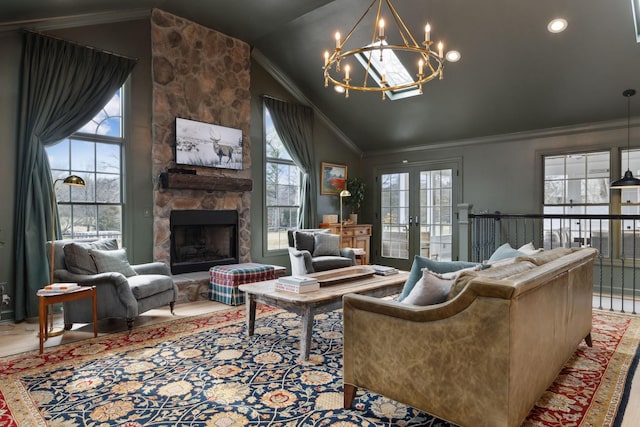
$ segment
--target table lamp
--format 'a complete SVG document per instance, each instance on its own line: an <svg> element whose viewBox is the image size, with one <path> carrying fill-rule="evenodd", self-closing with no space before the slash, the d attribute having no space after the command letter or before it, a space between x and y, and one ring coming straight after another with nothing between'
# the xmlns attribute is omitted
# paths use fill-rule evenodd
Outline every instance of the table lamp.
<svg viewBox="0 0 640 427"><path fill-rule="evenodd" d="M351 197L351 193L347 190L345 189L340 192L339 197L340 195L340 245L341 247L343 231L342 229L344 220L343 219L343 198L346 197Z"/></svg>

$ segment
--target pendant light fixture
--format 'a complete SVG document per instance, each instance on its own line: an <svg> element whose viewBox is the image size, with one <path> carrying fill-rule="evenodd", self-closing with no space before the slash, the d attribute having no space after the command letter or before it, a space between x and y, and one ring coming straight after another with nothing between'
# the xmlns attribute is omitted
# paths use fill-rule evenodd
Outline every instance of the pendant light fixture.
<svg viewBox="0 0 640 427"><path fill-rule="evenodd" d="M630 98L635 95L636 91L633 89L628 89L623 92L623 97L624 95L627 99L627 170L624 175L624 177L611 183L610 187L611 189L634 188L640 188L640 179L634 177L630 169L630 102Z"/></svg>

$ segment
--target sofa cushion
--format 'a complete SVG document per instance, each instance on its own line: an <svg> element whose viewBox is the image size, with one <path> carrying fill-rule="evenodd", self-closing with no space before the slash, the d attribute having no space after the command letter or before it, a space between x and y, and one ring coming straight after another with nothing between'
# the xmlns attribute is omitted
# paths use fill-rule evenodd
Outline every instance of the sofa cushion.
<svg viewBox="0 0 640 427"><path fill-rule="evenodd" d="M452 286L461 273L465 271L476 271L482 267L479 265L472 267L448 273L439 274L423 268L423 276L417 282L407 297L402 300L402 304L423 306L437 304L441 303L446 301Z"/></svg>
<svg viewBox="0 0 640 427"><path fill-rule="evenodd" d="M313 257L322 256L340 256L340 236L335 234L323 233L314 233L314 240Z"/></svg>
<svg viewBox="0 0 640 427"><path fill-rule="evenodd" d="M509 258L514 258L520 256L526 255L525 253L515 249L511 247L510 243L505 243L497 248L493 253L488 260L488 263L490 263L498 261Z"/></svg>
<svg viewBox="0 0 640 427"><path fill-rule="evenodd" d="M352 266L352 260L349 258L338 256L321 256L312 258L312 263L314 271L317 272L329 270L339 268Z"/></svg>
<svg viewBox="0 0 640 427"><path fill-rule="evenodd" d="M401 301L408 296L417 281L421 278L423 274L422 270L426 268L431 271L439 274L452 272L471 267L475 267L478 263L467 262L463 261L437 261L416 255L414 258L409 275L405 283L402 291L397 301Z"/></svg>
<svg viewBox="0 0 640 427"><path fill-rule="evenodd" d="M521 261L515 258L510 260L507 262L502 262L498 265L491 265L490 268L480 271L465 271L460 274L452 286L448 296L448 300L455 298L466 286L470 281L478 277L487 278L496 280L505 279L511 276L527 271L536 267L534 263L527 261Z"/></svg>
<svg viewBox="0 0 640 427"><path fill-rule="evenodd" d="M98 270L93 259L89 253L89 249L108 250L114 250L118 249L118 244L116 239L102 239L92 242L71 242L64 245L63 250L65 258L65 262L67 269L73 273L86 275L97 274Z"/></svg>
<svg viewBox="0 0 640 427"><path fill-rule="evenodd" d="M98 273L116 272L122 274L126 277L136 276L137 274L130 265L127 258L126 249L111 250L107 250L89 249L89 253L94 260Z"/></svg>
<svg viewBox="0 0 640 427"><path fill-rule="evenodd" d="M149 274L145 275L140 275L129 277L128 282L135 298L138 300L171 290L173 289L173 281L171 277L163 275L153 274Z"/></svg>

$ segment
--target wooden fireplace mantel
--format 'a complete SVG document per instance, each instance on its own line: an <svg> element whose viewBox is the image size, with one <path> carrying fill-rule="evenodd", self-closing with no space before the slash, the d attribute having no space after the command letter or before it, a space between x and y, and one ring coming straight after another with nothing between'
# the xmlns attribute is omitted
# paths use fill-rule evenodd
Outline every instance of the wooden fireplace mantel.
<svg viewBox="0 0 640 427"><path fill-rule="evenodd" d="M232 191L243 192L252 190L252 180L245 178L238 178L222 176L186 174L164 172L160 174L160 187L167 189L184 189L214 191Z"/></svg>

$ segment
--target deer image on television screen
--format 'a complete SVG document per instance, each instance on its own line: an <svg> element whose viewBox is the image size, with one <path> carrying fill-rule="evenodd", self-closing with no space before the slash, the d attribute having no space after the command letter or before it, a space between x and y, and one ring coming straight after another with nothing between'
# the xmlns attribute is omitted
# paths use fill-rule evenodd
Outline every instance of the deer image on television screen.
<svg viewBox="0 0 640 427"><path fill-rule="evenodd" d="M210 136L213 146L214 153L218 156L219 163L223 163L222 162L223 157L227 157L226 163L229 163L233 157L234 147L228 145L220 144L221 137L214 134L210 132Z"/></svg>
<svg viewBox="0 0 640 427"><path fill-rule="evenodd" d="M243 168L243 138L241 129L227 127L180 118L176 118L176 165L200 166L214 168L220 168L240 170Z"/></svg>

